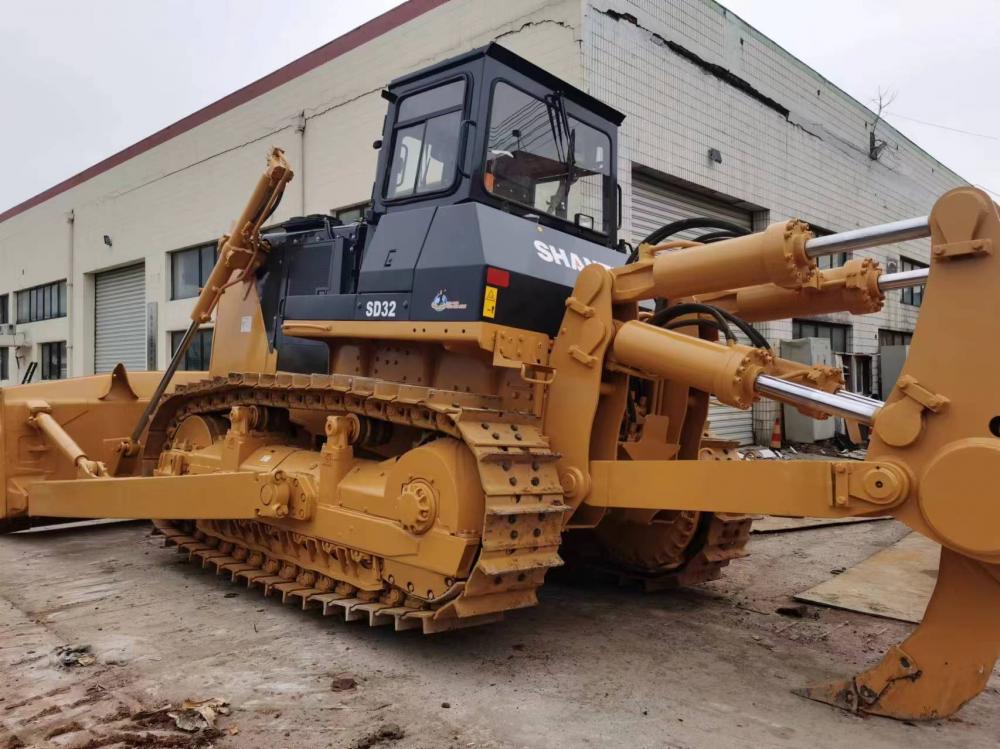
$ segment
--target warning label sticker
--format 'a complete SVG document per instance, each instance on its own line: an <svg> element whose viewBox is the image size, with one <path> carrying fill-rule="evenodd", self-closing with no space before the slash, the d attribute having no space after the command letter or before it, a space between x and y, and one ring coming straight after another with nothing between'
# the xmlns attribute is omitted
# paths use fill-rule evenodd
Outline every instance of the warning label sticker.
<svg viewBox="0 0 1000 749"><path fill-rule="evenodd" d="M498 291L497 287L491 286L486 286L485 291L482 316L488 318L495 318L496 307L498 296Z"/></svg>

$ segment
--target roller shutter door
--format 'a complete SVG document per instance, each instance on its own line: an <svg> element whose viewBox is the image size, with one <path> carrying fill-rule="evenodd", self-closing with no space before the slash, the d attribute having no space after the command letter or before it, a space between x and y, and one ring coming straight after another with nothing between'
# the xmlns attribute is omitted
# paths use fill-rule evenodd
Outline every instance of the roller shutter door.
<svg viewBox="0 0 1000 749"><path fill-rule="evenodd" d="M139 264L97 274L95 278L95 373L110 372L121 361L129 371L144 371L147 367L146 336L145 279L144 264Z"/></svg>
<svg viewBox="0 0 1000 749"><path fill-rule="evenodd" d="M652 179L639 173L633 173L632 192L632 241L636 245L652 232L663 225L687 218L707 216L726 220L750 230L753 226L751 213L726 203ZM713 401L710 407L709 419L711 431L720 437L737 440L742 444L754 443L752 411L733 408ZM691 232L677 234L674 238L683 239L693 238L706 230L695 230ZM735 331L741 343L749 343L741 332Z"/></svg>

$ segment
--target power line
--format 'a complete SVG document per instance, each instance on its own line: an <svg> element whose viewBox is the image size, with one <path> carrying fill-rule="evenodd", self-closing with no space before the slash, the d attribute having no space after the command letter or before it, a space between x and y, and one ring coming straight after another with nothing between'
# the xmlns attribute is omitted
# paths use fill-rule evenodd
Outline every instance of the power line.
<svg viewBox="0 0 1000 749"><path fill-rule="evenodd" d="M952 127L930 122L896 113L897 112L887 110L885 114L902 119L911 121L928 126L950 131L971 136L997 141L1000 141L1000 137L997 136L974 132Z"/></svg>

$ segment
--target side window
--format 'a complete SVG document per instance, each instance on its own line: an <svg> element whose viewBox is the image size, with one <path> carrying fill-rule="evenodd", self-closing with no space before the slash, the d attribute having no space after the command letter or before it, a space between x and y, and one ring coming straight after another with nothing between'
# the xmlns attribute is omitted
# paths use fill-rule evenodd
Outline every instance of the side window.
<svg viewBox="0 0 1000 749"><path fill-rule="evenodd" d="M386 200L400 199L447 189L454 183L458 157L459 142L465 95L465 79L451 82L401 99L397 112L397 123L393 134L392 159L385 191Z"/></svg>

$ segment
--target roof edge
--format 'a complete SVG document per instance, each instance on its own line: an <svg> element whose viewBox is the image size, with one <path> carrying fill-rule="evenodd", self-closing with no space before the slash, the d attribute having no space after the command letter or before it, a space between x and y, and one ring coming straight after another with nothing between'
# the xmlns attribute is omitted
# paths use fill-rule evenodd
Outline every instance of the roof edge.
<svg viewBox="0 0 1000 749"><path fill-rule="evenodd" d="M446 3L449 0L408 0L280 68L208 105L24 201L0 213L1 223L190 130L264 94Z"/></svg>

